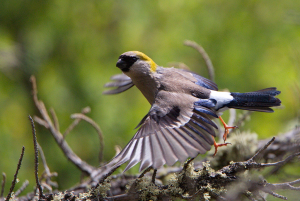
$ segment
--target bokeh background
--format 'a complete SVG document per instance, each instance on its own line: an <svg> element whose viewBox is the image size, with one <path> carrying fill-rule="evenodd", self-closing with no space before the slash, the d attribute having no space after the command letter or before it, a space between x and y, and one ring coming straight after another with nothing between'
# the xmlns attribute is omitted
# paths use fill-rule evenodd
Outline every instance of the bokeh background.
<svg viewBox="0 0 300 201"><path fill-rule="evenodd" d="M19 176L20 182L16 188L27 179L31 182L26 191L31 191L35 184L34 175L34 161L31 128L28 115L39 115L31 96L30 75L36 75L39 98L44 101L47 108L54 108L57 114L62 132L73 122L69 115L80 112L85 106L90 106L92 111L88 115L99 124L104 134L104 160L107 161L115 155L114 145L119 145L123 148L134 134L134 128L151 107L138 90L134 88L120 95L108 96L101 95L110 76L121 72L115 66L118 56L125 51L136 50L144 52L160 65L169 66L170 62L184 62L194 71L206 77L208 76L204 61L194 49L183 45L183 41L187 39L195 41L203 46L209 55L215 67L216 79L219 88L239 92L253 91L268 87L276 86L283 93L279 96L284 105L272 114L256 113L251 116L251 121L247 122L240 130L250 130L257 133L261 140L287 131L299 125L300 97L299 81L300 71L300 1L288 0L258 1L254 0L244 1L227 0L215 1L184 1L180 0L148 1L119 0L115 1L88 0L84 1L58 0L31 1L3 0L0 5L0 171L6 173L8 182L5 190L7 194L23 145L26 149ZM76 184L82 174L66 159L47 130L36 124L38 141L43 148L50 170L58 173L59 189L66 189ZM82 159L95 166L99 165L98 159L99 143L98 136L92 127L82 121L66 138L72 148ZM280 179L290 181L289 175L287 174ZM291 172L300 173L299 165L298 169L292 168ZM278 175L270 180L277 181ZM43 171L42 163L39 172Z"/></svg>

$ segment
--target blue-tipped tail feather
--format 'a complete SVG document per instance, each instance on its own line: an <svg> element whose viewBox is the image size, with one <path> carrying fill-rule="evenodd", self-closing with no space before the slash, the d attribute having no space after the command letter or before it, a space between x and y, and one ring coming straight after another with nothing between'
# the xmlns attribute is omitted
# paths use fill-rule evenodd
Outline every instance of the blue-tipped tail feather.
<svg viewBox="0 0 300 201"><path fill-rule="evenodd" d="M269 107L280 106L281 104L281 100L275 97L281 93L274 87L272 88L268 88L257 91L244 93L230 93L230 94L233 98L233 100L226 105L228 108L232 108L239 109L255 111L268 112L273 112L273 110Z"/></svg>

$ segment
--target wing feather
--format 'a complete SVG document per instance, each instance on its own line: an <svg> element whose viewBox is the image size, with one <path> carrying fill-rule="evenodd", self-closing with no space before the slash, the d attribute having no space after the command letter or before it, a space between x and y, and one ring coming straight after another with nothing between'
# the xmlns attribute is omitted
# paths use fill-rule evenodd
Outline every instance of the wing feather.
<svg viewBox="0 0 300 201"><path fill-rule="evenodd" d="M138 163L141 159L141 153L143 141L143 138L139 138L136 143L134 147L134 149L132 153L131 154L130 160L128 161L130 161L124 170L125 171L126 171Z"/></svg>
<svg viewBox="0 0 300 201"><path fill-rule="evenodd" d="M218 129L217 125L212 121L208 118L203 115L204 114L200 115L196 113L198 112L195 112L192 117L192 119L197 120L195 121L199 121L199 120L204 122L212 126L217 129Z"/></svg>
<svg viewBox="0 0 300 201"><path fill-rule="evenodd" d="M118 161L114 166L115 167L119 166L126 162L130 159L131 155L137 141L138 140L132 140L120 153L117 157L122 159ZM121 157L118 157L119 156Z"/></svg>
<svg viewBox="0 0 300 201"><path fill-rule="evenodd" d="M108 95L113 94L117 94L125 91L129 89L134 86L133 82L132 82L131 78L124 74L119 74L112 76L110 79L114 81L115 82L110 82L105 84L104 87L117 87L114 89L112 89L104 91L103 94L107 94Z"/></svg>
<svg viewBox="0 0 300 201"><path fill-rule="evenodd" d="M145 136L143 141L143 145L141 157L141 162L139 171L141 171L151 166L152 164L152 152L150 151L151 149L150 138L149 136Z"/></svg>
<svg viewBox="0 0 300 201"><path fill-rule="evenodd" d="M161 167L166 162L163 156L162 155L162 148L159 143L157 138L157 134L152 134L154 135L150 135L151 148L152 154L152 159L153 163L152 165L154 169L157 169Z"/></svg>
<svg viewBox="0 0 300 201"><path fill-rule="evenodd" d="M170 166L174 164L178 159L174 153L172 148L170 144L165 136L165 128L163 132L163 130L158 131L156 136L157 136L159 142L162 149L164 160L165 158L166 164Z"/></svg>
<svg viewBox="0 0 300 201"><path fill-rule="evenodd" d="M188 151L187 151L185 146L183 145L187 143L182 137L177 135L177 132L173 129L166 128L166 132L164 132L164 134L171 146L175 154L178 159L178 160L182 162L186 160L186 158L192 153ZM198 151L193 145L190 145L192 151L195 153Z"/></svg>
<svg viewBox="0 0 300 201"><path fill-rule="evenodd" d="M199 101L199 98L188 96L172 94L168 100L161 98L156 99L161 102L153 104L149 112L142 120L139 124L139 129L135 135L129 143L109 164L115 164L114 167L118 166L128 161L128 163L124 171L129 169L140 162L140 171L150 167L157 169L165 164L172 165L177 161L183 162L189 157L196 157L199 153L203 154L210 150L214 142L213 137L215 135L214 128L218 128L211 119L217 117L216 113L209 106L206 101Z"/></svg>
<svg viewBox="0 0 300 201"><path fill-rule="evenodd" d="M203 147L192 137L187 133L186 132L185 130L181 129L174 129L174 131L178 134L173 136L176 138L178 139L176 140L180 140L181 144L190 157L194 157L198 155L198 153L203 153L204 151ZM205 153L207 151L206 149Z"/></svg>

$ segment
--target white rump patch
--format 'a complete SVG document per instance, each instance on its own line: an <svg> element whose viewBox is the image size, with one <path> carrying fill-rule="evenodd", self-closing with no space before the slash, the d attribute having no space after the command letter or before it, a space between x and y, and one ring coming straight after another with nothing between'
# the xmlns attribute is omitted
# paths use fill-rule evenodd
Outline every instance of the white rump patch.
<svg viewBox="0 0 300 201"><path fill-rule="evenodd" d="M230 102L234 99L232 95L231 96L230 92L222 92L211 90L211 93L209 99L215 99L217 101L215 109L217 110Z"/></svg>

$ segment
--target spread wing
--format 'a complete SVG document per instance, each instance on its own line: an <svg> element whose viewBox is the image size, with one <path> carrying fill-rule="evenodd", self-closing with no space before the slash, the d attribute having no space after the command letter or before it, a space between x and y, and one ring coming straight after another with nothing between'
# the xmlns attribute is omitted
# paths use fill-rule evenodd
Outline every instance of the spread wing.
<svg viewBox="0 0 300 201"><path fill-rule="evenodd" d="M187 94L181 94L162 91L157 96L156 101L152 106L148 114L143 119L139 125L140 127L138 131L122 151L114 158L109 162L114 168L128 161L128 164L124 171L127 170L140 162L140 171L151 166L156 169L165 164L172 165L177 161L183 162L189 157L196 157L199 153L202 154L206 153L210 149L214 142L212 136L216 136L213 128L217 128L216 124L210 119L218 117L212 109L211 109L215 104L209 100L205 100L196 98ZM169 102L163 102L167 100Z"/></svg>
<svg viewBox="0 0 300 201"><path fill-rule="evenodd" d="M124 74L119 74L112 76L110 79L114 81L112 82L107 83L103 86L106 87L115 87L115 89L111 89L103 92L103 94L117 94L125 91L129 89L133 86L134 86L133 82L132 82L131 78Z"/></svg>

